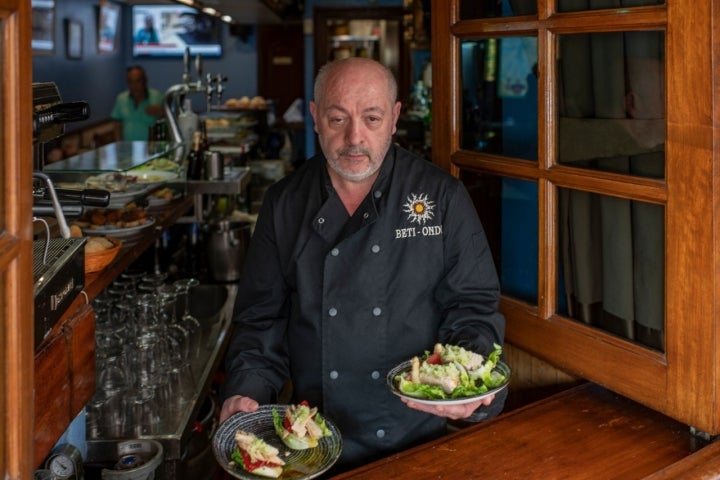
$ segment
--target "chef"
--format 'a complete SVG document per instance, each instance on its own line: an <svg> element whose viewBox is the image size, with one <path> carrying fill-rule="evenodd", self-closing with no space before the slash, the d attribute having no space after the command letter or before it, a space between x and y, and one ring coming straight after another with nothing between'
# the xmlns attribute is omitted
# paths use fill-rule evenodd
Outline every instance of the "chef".
<svg viewBox="0 0 720 480"><path fill-rule="evenodd" d="M319 71L310 108L322 152L267 190L245 262L234 312L234 331L227 354L221 422L237 411L254 411L259 405L278 401L278 394L288 381L292 388L291 404L306 400L340 428L344 444L338 468L347 469L445 434L447 418L480 421L497 415L504 405L500 395L461 405L431 406L401 399L390 392L384 377L391 368L440 342L458 345L485 355L493 350L493 343L502 344L505 324L498 308L500 289L491 253L472 201L461 182L433 164L392 144L400 109L395 78L386 67L370 59L353 57L329 63Z"/></svg>

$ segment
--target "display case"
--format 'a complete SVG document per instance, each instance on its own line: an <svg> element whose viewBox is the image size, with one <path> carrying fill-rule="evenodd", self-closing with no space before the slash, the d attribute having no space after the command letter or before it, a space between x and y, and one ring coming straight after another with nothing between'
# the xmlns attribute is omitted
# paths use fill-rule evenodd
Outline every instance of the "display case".
<svg viewBox="0 0 720 480"><path fill-rule="evenodd" d="M120 141L108 144L90 151L80 153L59 161L44 166L43 171L55 181L68 181L99 173L112 172L126 172L144 165L153 160L161 158L174 159L181 157L183 153L182 144L176 143L148 141Z"/></svg>

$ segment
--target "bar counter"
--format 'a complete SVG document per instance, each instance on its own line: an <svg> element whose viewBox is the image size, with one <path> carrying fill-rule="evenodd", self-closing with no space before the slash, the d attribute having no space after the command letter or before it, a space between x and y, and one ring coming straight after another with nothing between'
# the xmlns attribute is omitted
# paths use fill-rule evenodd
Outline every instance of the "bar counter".
<svg viewBox="0 0 720 480"><path fill-rule="evenodd" d="M710 444L691 434L689 427L594 384L586 383L527 406L503 414L488 422L470 426L434 441L336 476L333 480L398 480L499 478L520 479L640 479L650 477L654 480L676 478L679 472L688 472L691 465L695 473L681 478L720 478L719 444Z"/></svg>
<svg viewBox="0 0 720 480"><path fill-rule="evenodd" d="M95 317L90 302L147 249L153 245L162 232L188 211L193 206L193 196L184 196L151 213L156 220L156 224L140 237L124 243L117 257L102 271L85 275L84 291L70 305L46 338L38 347L35 353L34 403L35 407L34 442L34 465L39 466L54 444L95 392Z"/></svg>

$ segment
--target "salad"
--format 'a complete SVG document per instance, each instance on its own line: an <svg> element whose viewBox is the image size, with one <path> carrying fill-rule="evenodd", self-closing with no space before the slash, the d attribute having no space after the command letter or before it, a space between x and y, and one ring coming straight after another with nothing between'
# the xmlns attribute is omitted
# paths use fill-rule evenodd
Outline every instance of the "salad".
<svg viewBox="0 0 720 480"><path fill-rule="evenodd" d="M500 359L502 352L502 347L494 343L494 349L486 358L481 355L458 346L437 343L432 352L427 351L420 357L414 357L411 361L410 369L395 376L395 380L398 390L404 394L411 397L436 400L469 397L480 395L503 385L507 379L506 375L495 369Z"/></svg>

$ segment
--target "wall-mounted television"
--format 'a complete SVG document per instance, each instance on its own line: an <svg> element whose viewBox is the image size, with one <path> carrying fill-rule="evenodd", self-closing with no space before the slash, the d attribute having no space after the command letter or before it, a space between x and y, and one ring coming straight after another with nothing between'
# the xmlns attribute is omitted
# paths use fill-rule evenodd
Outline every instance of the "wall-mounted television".
<svg viewBox="0 0 720 480"><path fill-rule="evenodd" d="M206 15L190 7L179 5L132 5L133 57L167 57L182 56L188 46L193 57L198 54L204 57L217 57L222 55L222 23L217 19Z"/></svg>

